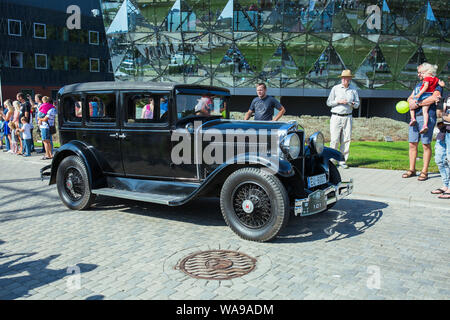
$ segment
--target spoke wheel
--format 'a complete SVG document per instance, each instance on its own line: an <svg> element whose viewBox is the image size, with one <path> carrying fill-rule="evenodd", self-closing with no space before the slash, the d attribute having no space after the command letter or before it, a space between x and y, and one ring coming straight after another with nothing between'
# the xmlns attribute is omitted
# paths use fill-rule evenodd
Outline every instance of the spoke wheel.
<svg viewBox="0 0 450 320"><path fill-rule="evenodd" d="M85 186L83 180L82 175L77 168L69 168L66 172L64 178L64 186L66 193L71 200L75 202L80 200L83 196L85 191Z"/></svg>
<svg viewBox="0 0 450 320"><path fill-rule="evenodd" d="M259 185L254 183L242 183L236 187L232 195L233 207L236 215L241 223L248 228L261 228L269 222L271 218L271 202L267 192Z"/></svg>
<svg viewBox="0 0 450 320"><path fill-rule="evenodd" d="M287 223L289 218L289 200L286 190L280 180L274 175L258 168L248 167L237 170L224 181L220 196L221 211L225 221L230 228L243 239L262 242L274 239Z"/></svg>
<svg viewBox="0 0 450 320"><path fill-rule="evenodd" d="M81 158L77 156L68 156L62 160L58 167L56 181L58 193L63 203L69 208L75 210L82 210L90 207L94 201L96 196L91 191L89 180L89 178L85 164Z"/></svg>

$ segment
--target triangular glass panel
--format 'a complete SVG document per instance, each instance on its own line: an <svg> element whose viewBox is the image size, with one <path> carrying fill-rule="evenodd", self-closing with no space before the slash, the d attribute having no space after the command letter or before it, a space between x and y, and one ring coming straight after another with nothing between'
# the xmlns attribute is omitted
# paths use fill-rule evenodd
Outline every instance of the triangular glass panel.
<svg viewBox="0 0 450 320"><path fill-rule="evenodd" d="M332 17L332 32L337 33L353 33L353 29L344 11L340 10L339 12L335 13Z"/></svg>
<svg viewBox="0 0 450 320"><path fill-rule="evenodd" d="M373 43L362 37L358 35L351 35L350 37L344 38L333 42L333 46L338 54L342 59L346 67L351 70L357 70L361 64L366 58L371 51L372 51L376 44Z"/></svg>
<svg viewBox="0 0 450 320"><path fill-rule="evenodd" d="M413 55L408 61L398 76L398 80L407 81L412 81L410 80L416 81L417 77L417 67L421 64L426 61L426 58L423 51L421 47L419 47L415 53Z"/></svg>
<svg viewBox="0 0 450 320"><path fill-rule="evenodd" d="M382 52L378 46L376 46L364 61L355 73L355 78L365 85L366 87L373 88L374 82L372 81L392 81L393 77L389 66L386 62L385 58Z"/></svg>
<svg viewBox="0 0 450 320"><path fill-rule="evenodd" d="M280 79L293 79L297 78L298 71L293 57L289 53L284 45L280 45L275 52L272 57L269 61L264 67L263 71L268 75L268 80L271 86L277 87L281 87Z"/></svg>
<svg viewBox="0 0 450 320"><path fill-rule="evenodd" d="M120 17L120 22L117 27L120 30L116 31L114 30L113 26L116 20L112 23L107 33L111 33L122 32L121 28L122 30L125 26L124 15L123 11L126 7L127 15L127 30L129 33L134 32L154 32L155 28L150 24L142 14L137 6L135 6L131 0L124 0L123 4L118 13L119 19Z"/></svg>
<svg viewBox="0 0 450 320"><path fill-rule="evenodd" d="M300 10L300 14L299 17L301 22L303 26L305 26L306 30L310 30L313 25L320 20L321 14L322 14L324 10L326 5L326 1L318 1L312 0L310 1L304 1L306 2Z"/></svg>
<svg viewBox="0 0 450 320"><path fill-rule="evenodd" d="M109 0L107 1L101 1L101 5L103 22L105 30L108 30L111 24L122 6L124 0Z"/></svg>
<svg viewBox="0 0 450 320"><path fill-rule="evenodd" d="M285 10L286 2L281 0L277 0L279 1L274 1L273 6L270 10L263 11L262 16L262 25L259 30L270 33L275 32L279 32L283 31L283 22L285 14Z"/></svg>
<svg viewBox="0 0 450 320"><path fill-rule="evenodd" d="M113 71L116 72L126 53L129 46L129 44L126 38L126 34L115 34L113 35L108 35L107 38L108 45Z"/></svg>
<svg viewBox="0 0 450 320"><path fill-rule="evenodd" d="M304 7L296 6L292 6L285 3L287 2L282 2L286 4L285 5L283 17L283 21L282 30L285 32L291 33L304 32L306 31L306 27L303 25L301 17L305 10Z"/></svg>
<svg viewBox="0 0 450 320"><path fill-rule="evenodd" d="M370 86L369 85L368 81L360 80L356 79L352 79L352 83L356 86L358 86L356 87L362 89L366 89Z"/></svg>
<svg viewBox="0 0 450 320"><path fill-rule="evenodd" d="M310 65L306 61L306 55L307 34L301 34L294 37L284 42L285 47L289 55L293 58L295 63L298 68L298 77L303 78L310 69Z"/></svg>
<svg viewBox="0 0 450 320"><path fill-rule="evenodd" d="M235 42L239 50L243 55L250 66L250 69L256 72L263 72L263 66L269 61L276 50L279 44L275 43L271 38L263 34L259 34L255 37L248 37Z"/></svg>
<svg viewBox="0 0 450 320"><path fill-rule="evenodd" d="M170 26L168 25L168 21L167 17L170 16L171 9L172 9L176 2L176 0L167 0L163 1L146 2L138 1L137 6L141 12L142 16L151 24L158 27L162 30L168 31Z"/></svg>
<svg viewBox="0 0 450 320"><path fill-rule="evenodd" d="M196 18L195 13L189 11L189 9L186 5L184 1L177 0L170 9L161 27L165 30L169 32L177 32L196 31Z"/></svg>
<svg viewBox="0 0 450 320"><path fill-rule="evenodd" d="M334 1L329 1L328 4L312 22L312 23L308 24L308 31L317 33L328 32L332 32L332 25L335 6L334 5Z"/></svg>
<svg viewBox="0 0 450 320"><path fill-rule="evenodd" d="M215 3L217 7L217 2L212 1L210 7L210 0L183 0L182 8L185 8L185 11L191 13L190 16L188 15L190 21L195 24L195 31L200 31L209 30L211 23L212 16L212 12L215 12L213 7Z"/></svg>
<svg viewBox="0 0 450 320"><path fill-rule="evenodd" d="M328 78L336 78L342 71L342 70L346 69L342 61L342 60L332 47L327 47L322 53L319 57L314 63L307 76L305 77L309 80L316 81L325 80Z"/></svg>
<svg viewBox="0 0 450 320"><path fill-rule="evenodd" d="M122 60L119 64L118 68L115 72L115 76L119 76L126 77L128 76L132 78L137 72L137 68L133 49L128 49L125 53Z"/></svg>
<svg viewBox="0 0 450 320"><path fill-rule="evenodd" d="M427 4L421 6L415 15L411 21L413 21L406 30L406 34L417 34L420 38L433 37L441 37L443 34L441 26L439 22L436 18L429 2L427 0Z"/></svg>
<svg viewBox="0 0 450 320"><path fill-rule="evenodd" d="M320 77L324 77L323 72L326 65L326 61L327 57L326 54L326 50L329 44L330 43L312 35L307 35L307 40L305 60L305 67L310 78ZM302 66L298 62L297 65Z"/></svg>
<svg viewBox="0 0 450 320"><path fill-rule="evenodd" d="M381 12L381 34L399 35L401 31L397 28L396 23L396 17L395 13L392 13L386 1L387 0L383 0L383 4Z"/></svg>
<svg viewBox="0 0 450 320"><path fill-rule="evenodd" d="M243 5L242 1L234 1L233 24L233 30L242 32L251 31L255 31L260 30L262 26L265 19L267 19L265 10L261 13L256 10L252 8L246 9Z"/></svg>
<svg viewBox="0 0 450 320"><path fill-rule="evenodd" d="M399 36L381 35L379 43L381 50L386 61L390 68L390 70L394 76L398 76L398 75L405 65L415 52L418 46L405 38Z"/></svg>
<svg viewBox="0 0 450 320"><path fill-rule="evenodd" d="M351 26L355 33L357 33L364 22L365 16L364 10L363 9L364 7L358 5L353 2L352 2L345 8L344 12L347 18L347 20Z"/></svg>
<svg viewBox="0 0 450 320"><path fill-rule="evenodd" d="M208 70L208 73L211 73L211 41L209 33L189 33L189 38L184 38L184 47L189 48L189 52L194 53L197 58L198 58L199 62L204 69Z"/></svg>
<svg viewBox="0 0 450 320"><path fill-rule="evenodd" d="M422 48L426 58L426 61L432 64L436 64L438 67L438 75L450 62L450 54L449 56L450 48L450 43L442 40L439 38L425 38L422 44Z"/></svg>
<svg viewBox="0 0 450 320"><path fill-rule="evenodd" d="M126 33L129 31L128 20L128 15L127 6L128 0L124 0L119 9L116 13L107 30L106 29L106 34L109 35L121 33Z"/></svg>
<svg viewBox="0 0 450 320"><path fill-rule="evenodd" d="M216 19L211 22L212 27L214 31L222 31L229 32L233 31L233 27L234 5L234 0L228 0L221 10L218 8L217 12L219 13Z"/></svg>

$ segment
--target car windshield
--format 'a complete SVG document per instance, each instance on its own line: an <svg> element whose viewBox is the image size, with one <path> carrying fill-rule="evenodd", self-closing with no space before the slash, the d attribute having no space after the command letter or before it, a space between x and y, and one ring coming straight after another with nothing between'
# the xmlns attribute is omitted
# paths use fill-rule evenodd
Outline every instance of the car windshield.
<svg viewBox="0 0 450 320"><path fill-rule="evenodd" d="M177 98L176 102L177 108L177 115L178 121L189 116L221 116L226 119L227 115L226 109L228 102L228 93L214 92L194 93L186 92L187 93L182 92L177 94Z"/></svg>

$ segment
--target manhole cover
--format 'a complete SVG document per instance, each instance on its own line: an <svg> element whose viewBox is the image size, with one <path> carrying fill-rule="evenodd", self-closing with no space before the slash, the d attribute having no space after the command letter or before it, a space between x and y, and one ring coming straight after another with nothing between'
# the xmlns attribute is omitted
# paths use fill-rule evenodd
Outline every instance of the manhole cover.
<svg viewBox="0 0 450 320"><path fill-rule="evenodd" d="M227 280L245 275L254 270L256 263L256 259L236 251L217 250L198 252L190 255L181 260L177 268L180 269L189 276L199 279L216 280Z"/></svg>

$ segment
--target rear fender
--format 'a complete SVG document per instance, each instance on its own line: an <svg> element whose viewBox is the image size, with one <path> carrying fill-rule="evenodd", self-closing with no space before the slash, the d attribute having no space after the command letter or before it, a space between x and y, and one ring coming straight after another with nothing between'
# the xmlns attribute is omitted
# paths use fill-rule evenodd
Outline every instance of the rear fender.
<svg viewBox="0 0 450 320"><path fill-rule="evenodd" d="M89 179L89 183L92 188L96 188L102 186L106 184L106 180L103 174L103 172L95 155L89 150L88 146L79 141L75 140L65 144L59 148L54 155L51 167L50 180L49 184L56 184L56 176L59 165L63 159L71 155L75 155L81 158L84 162L86 166Z"/></svg>

